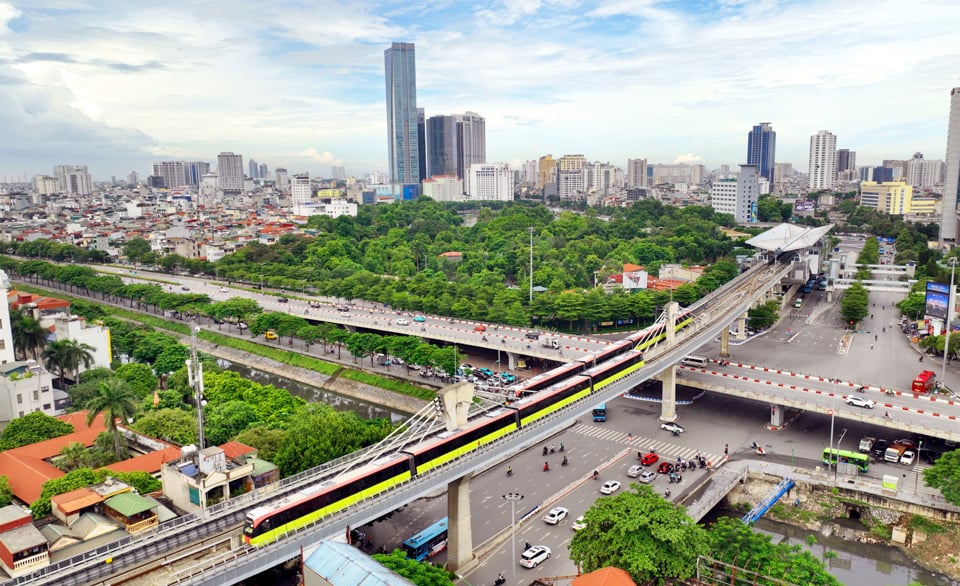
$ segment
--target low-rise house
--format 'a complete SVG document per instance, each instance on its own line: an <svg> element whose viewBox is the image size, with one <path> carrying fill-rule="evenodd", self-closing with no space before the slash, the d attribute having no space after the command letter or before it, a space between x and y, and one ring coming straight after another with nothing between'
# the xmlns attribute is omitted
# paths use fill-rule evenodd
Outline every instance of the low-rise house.
<svg viewBox="0 0 960 586"><path fill-rule="evenodd" d="M14 577L29 573L50 564L48 541L32 523L32 516L29 510L25 510L15 505L9 505L0 509L0 566L9 576Z"/></svg>

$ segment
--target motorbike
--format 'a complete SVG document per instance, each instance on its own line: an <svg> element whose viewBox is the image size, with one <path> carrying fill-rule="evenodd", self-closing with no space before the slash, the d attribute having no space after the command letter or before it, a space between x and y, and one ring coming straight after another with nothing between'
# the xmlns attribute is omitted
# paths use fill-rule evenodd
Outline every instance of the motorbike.
<svg viewBox="0 0 960 586"><path fill-rule="evenodd" d="M865 387L863 386L857 386L856 389L857 392L861 393L865 393Z"/></svg>
<svg viewBox="0 0 960 586"><path fill-rule="evenodd" d="M513 474L512 467L508 467L507 471L506 472L506 476L510 477Z"/></svg>
<svg viewBox="0 0 960 586"><path fill-rule="evenodd" d="M568 460L566 456L565 455L561 463L562 466L567 466L568 464Z"/></svg>
<svg viewBox="0 0 960 586"><path fill-rule="evenodd" d="M501 586L505 584L506 583L506 579L504 578L502 574L501 574L495 579L494 586Z"/></svg>

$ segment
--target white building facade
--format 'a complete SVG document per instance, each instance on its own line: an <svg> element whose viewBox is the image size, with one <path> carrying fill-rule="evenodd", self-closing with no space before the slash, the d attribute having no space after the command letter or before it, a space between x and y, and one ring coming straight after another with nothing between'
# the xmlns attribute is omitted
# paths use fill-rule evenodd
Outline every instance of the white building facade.
<svg viewBox="0 0 960 586"><path fill-rule="evenodd" d="M828 190L833 188L836 180L836 136L827 130L820 130L817 134L810 136L810 142L808 164L808 185L810 190Z"/></svg>
<svg viewBox="0 0 960 586"><path fill-rule="evenodd" d="M242 159L242 155L231 153L233 152L221 152L218 156L218 166L217 170L218 180L218 188L225 193L238 194L244 189L244 172Z"/></svg>
<svg viewBox="0 0 960 586"><path fill-rule="evenodd" d="M471 165L468 186L468 195L471 199L480 200L513 201L514 197L513 173L505 163L484 163Z"/></svg>
<svg viewBox="0 0 960 586"><path fill-rule="evenodd" d="M310 203L312 196L312 187L310 181L309 174L304 173L300 174L295 174L290 185L291 198L294 206Z"/></svg>
<svg viewBox="0 0 960 586"><path fill-rule="evenodd" d="M429 197L435 201L442 202L455 202L464 200L464 184L463 180L453 175L442 175L431 177L423 181L423 195Z"/></svg>
<svg viewBox="0 0 960 586"><path fill-rule="evenodd" d="M740 173L736 179L721 179L714 181L711 187L711 206L716 212L721 213L731 214L737 223L745 223L756 222L756 211L759 194L759 173L757 165L741 165Z"/></svg>

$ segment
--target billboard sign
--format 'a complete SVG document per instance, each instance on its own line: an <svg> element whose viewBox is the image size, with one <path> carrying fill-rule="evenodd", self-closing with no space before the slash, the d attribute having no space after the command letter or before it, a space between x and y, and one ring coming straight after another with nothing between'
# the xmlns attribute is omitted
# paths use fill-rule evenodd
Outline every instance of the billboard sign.
<svg viewBox="0 0 960 586"><path fill-rule="evenodd" d="M949 286L944 284L938 283L928 282L926 286L925 309L925 316L928 318L936 318L942 320L946 320L949 303Z"/></svg>
<svg viewBox="0 0 960 586"><path fill-rule="evenodd" d="M794 202L794 209L796 212L807 211L813 211L815 208L815 201L803 199L799 199Z"/></svg>

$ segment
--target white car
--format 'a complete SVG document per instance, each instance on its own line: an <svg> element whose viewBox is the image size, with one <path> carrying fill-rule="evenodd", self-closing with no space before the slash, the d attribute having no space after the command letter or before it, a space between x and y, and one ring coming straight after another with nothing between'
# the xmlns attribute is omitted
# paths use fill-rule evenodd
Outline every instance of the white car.
<svg viewBox="0 0 960 586"><path fill-rule="evenodd" d="M648 471L643 471L639 476L638 480L642 483L648 484L652 482L657 476L656 472Z"/></svg>
<svg viewBox="0 0 960 586"><path fill-rule="evenodd" d="M406 319L401 318L396 320L396 324L399 325L405 326L410 324L410 321Z"/></svg>
<svg viewBox="0 0 960 586"><path fill-rule="evenodd" d="M639 476L644 469L642 465L634 465L629 468L627 472L627 476L631 478L635 478Z"/></svg>
<svg viewBox="0 0 960 586"><path fill-rule="evenodd" d="M601 486L600 492L605 495L609 495L614 493L620 488L621 484L620 482L615 480L607 481Z"/></svg>
<svg viewBox="0 0 960 586"><path fill-rule="evenodd" d="M580 531L586 527L586 523L582 514L572 524L572 529L575 531Z"/></svg>
<svg viewBox="0 0 960 586"><path fill-rule="evenodd" d="M849 405L861 407L871 409L875 407L875 401L858 396L848 396L847 403Z"/></svg>
<svg viewBox="0 0 960 586"><path fill-rule="evenodd" d="M225 293L229 292L229 289L225 287L221 286L219 289L219 292L224 293Z"/></svg>
<svg viewBox="0 0 960 586"><path fill-rule="evenodd" d="M546 560L551 556L551 551L547 546L541 545L535 545L523 552L518 563L527 568L534 568L541 563Z"/></svg>
<svg viewBox="0 0 960 586"><path fill-rule="evenodd" d="M556 525L568 517L568 509L561 507L553 507L543 518L544 522L550 525Z"/></svg>
<svg viewBox="0 0 960 586"><path fill-rule="evenodd" d="M900 459L900 463L906 465L913 465L915 458L915 452L907 450L902 454Z"/></svg>
<svg viewBox="0 0 960 586"><path fill-rule="evenodd" d="M666 423L662 423L660 427L663 430L669 431L675 434L684 433L684 428L678 424L671 422Z"/></svg>

